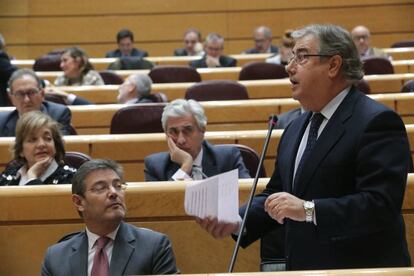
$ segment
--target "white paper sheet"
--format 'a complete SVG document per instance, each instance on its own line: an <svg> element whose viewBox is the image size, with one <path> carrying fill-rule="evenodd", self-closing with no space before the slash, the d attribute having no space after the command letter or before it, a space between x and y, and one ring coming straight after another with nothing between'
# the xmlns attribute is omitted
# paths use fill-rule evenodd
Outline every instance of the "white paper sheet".
<svg viewBox="0 0 414 276"><path fill-rule="evenodd" d="M231 171L224 173L199 181L195 181L187 185L185 193L185 198L184 207L187 214L201 218L210 217L215 217L222 222L230 222L232 223L240 221L240 217L238 211L239 200L238 195L239 195L238 178L238 170L236 169Z"/></svg>

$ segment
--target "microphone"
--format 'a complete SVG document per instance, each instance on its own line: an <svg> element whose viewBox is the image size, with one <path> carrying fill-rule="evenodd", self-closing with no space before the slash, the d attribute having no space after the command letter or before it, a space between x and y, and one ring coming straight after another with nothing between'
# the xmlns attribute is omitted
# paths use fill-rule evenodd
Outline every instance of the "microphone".
<svg viewBox="0 0 414 276"><path fill-rule="evenodd" d="M239 248L243 231L244 231L245 225L252 202L257 186L259 175L269 143L272 131L277 123L278 119L276 115L271 115L269 119L268 131L262 151L258 166L256 173L250 193L241 225L239 233L233 253L230 264L228 269L228 273L232 273L233 271Z"/></svg>

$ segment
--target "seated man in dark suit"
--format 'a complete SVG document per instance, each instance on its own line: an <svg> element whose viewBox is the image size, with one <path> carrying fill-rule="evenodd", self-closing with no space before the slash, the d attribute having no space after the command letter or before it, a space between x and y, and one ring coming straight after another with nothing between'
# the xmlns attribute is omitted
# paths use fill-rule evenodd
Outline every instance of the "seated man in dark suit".
<svg viewBox="0 0 414 276"><path fill-rule="evenodd" d="M10 57L8 55L5 51L5 41L2 35L0 33L0 106L10 106L11 104L9 99L7 95L7 84L9 79L11 75L17 68L13 65L12 65L10 61Z"/></svg>
<svg viewBox="0 0 414 276"><path fill-rule="evenodd" d="M188 64L194 68L220 67L233 67L237 65L237 60L231 57L223 55L224 45L224 38L220 35L216 33L210 33L206 38L204 45L205 54L201 59L192 61Z"/></svg>
<svg viewBox="0 0 414 276"><path fill-rule="evenodd" d="M254 30L253 37L255 43L255 47L247 50L242 53L248 54L267 53L272 53L277 54L279 51L278 47L271 44L272 40L272 33L269 27L263 26L259 26Z"/></svg>
<svg viewBox="0 0 414 276"><path fill-rule="evenodd" d="M17 109L7 112L0 112L0 137L15 136L15 129L17 121L21 114L28 112L28 111L39 110L47 114L61 125L62 134L66 135L70 134L71 112L66 106L46 101L44 102L45 92L40 79L38 77L31 69L21 69L14 72L10 78L8 93L10 100Z"/></svg>
<svg viewBox="0 0 414 276"><path fill-rule="evenodd" d="M236 147L230 146L217 148L204 140L204 136L207 120L202 107L199 103L193 100L189 100L177 99L168 104L164 109L162 116L162 125L167 137L169 152L165 152L153 154L145 158L145 181L152 181L183 180L200 179L235 169L239 169L239 178L250 178L249 172L243 162L240 152Z"/></svg>
<svg viewBox="0 0 414 276"><path fill-rule="evenodd" d="M121 57L126 56L142 57L146 57L148 56L148 52L141 50L138 49L133 47L134 40L134 36L132 32L130 30L126 29L121 29L117 34L117 39L118 49L111 51L107 52L106 55L107 58Z"/></svg>
<svg viewBox="0 0 414 276"><path fill-rule="evenodd" d="M118 164L110 160L96 160L86 161L78 170L72 180L72 201L78 212L86 224L86 230L78 233L67 236L58 243L48 248L42 267L42 275L89 275L93 276L110 275L134 275L171 274L178 273L171 244L167 236L151 230L134 226L123 221L126 213L125 194L126 185L123 180L123 170Z"/></svg>
<svg viewBox="0 0 414 276"><path fill-rule="evenodd" d="M135 73L129 76L119 87L118 91L119 93L117 97L118 102L124 104L147 103L151 103L154 101L149 97L151 92L152 82L151 78L146 74Z"/></svg>
<svg viewBox="0 0 414 276"><path fill-rule="evenodd" d="M202 45L201 40L201 33L197 30L193 28L190 28L185 32L184 37L184 48L180 48L175 50L174 52L174 56L187 56L202 55L203 53Z"/></svg>

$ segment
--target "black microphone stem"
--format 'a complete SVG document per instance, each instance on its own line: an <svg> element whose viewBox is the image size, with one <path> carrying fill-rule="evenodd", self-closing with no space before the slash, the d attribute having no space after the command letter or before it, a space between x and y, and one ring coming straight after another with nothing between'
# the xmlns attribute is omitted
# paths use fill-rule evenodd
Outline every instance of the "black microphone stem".
<svg viewBox="0 0 414 276"><path fill-rule="evenodd" d="M249 197L246 207L244 215L239 232L239 233L230 264L228 269L228 273L232 273L233 271L238 252L241 240L242 234L244 230L249 210L251 206L253 198L255 194L259 177L260 170L262 166L271 136L272 131L276 124L277 120L277 115L271 115L269 122L268 133L264 144L256 173Z"/></svg>

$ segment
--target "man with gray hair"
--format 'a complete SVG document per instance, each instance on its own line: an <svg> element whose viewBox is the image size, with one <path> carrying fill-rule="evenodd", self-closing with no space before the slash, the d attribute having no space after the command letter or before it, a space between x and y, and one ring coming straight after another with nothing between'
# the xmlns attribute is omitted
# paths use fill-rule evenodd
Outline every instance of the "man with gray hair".
<svg viewBox="0 0 414 276"><path fill-rule="evenodd" d="M146 74L141 74L137 73L129 76L119 87L118 91L119 93L117 97L118 102L124 104L147 103L151 103L154 101L149 97L151 92L152 82L151 78Z"/></svg>
<svg viewBox="0 0 414 276"><path fill-rule="evenodd" d="M267 53L272 53L276 54L280 51L279 50L277 46L271 44L272 40L272 33L270 28L266 26L260 26L254 29L253 36L255 47L247 50L242 53L248 54Z"/></svg>
<svg viewBox="0 0 414 276"><path fill-rule="evenodd" d="M168 104L164 109L162 116L162 126L166 135L169 151L150 155L145 158L145 181L152 181L185 180L200 179L235 169L239 169L239 178L249 178L251 177L243 162L240 152L237 148L233 146L217 147L204 140L204 136L207 124L207 120L202 107L198 102L191 100L177 99Z"/></svg>
<svg viewBox="0 0 414 276"><path fill-rule="evenodd" d="M205 54L201 59L192 61L188 64L193 68L222 67L233 67L237 65L237 60L229 56L223 55L224 45L224 38L219 34L215 33L210 33L206 37L204 45L204 50Z"/></svg>
<svg viewBox="0 0 414 276"><path fill-rule="evenodd" d="M403 121L394 111L368 97L354 86L355 82L363 77L362 64L357 50L349 33L342 28L334 25L311 25L292 33L296 43L293 49L293 55L286 68L292 85L292 95L307 111L289 124L279 142L275 170L264 192L254 197L242 238L242 246L247 246L271 230L280 227L285 227L286 239L285 250L286 266L288 270L390 267L410 266L410 261L405 234L405 225L401 212L410 160L410 153L406 130ZM217 222L216 218L197 220L201 227L217 238L238 232L240 225ZM245 206L239 212L244 216Z"/></svg>
<svg viewBox="0 0 414 276"><path fill-rule="evenodd" d="M84 163L78 170L72 180L72 202L86 225L85 231L80 232L66 236L58 243L48 248L42 267L42 275L91 275L89 276L172 274L178 273L172 248L170 241L166 235L148 229L142 228L123 222L126 212L125 195L126 183L124 183L122 167L112 160L95 159Z"/></svg>
<svg viewBox="0 0 414 276"><path fill-rule="evenodd" d="M371 35L369 29L364 26L361 25L354 27L351 32L351 35L354 42L356 46L361 58L376 57L380 57L389 59L390 58L382 49L376 48L371 47Z"/></svg>

